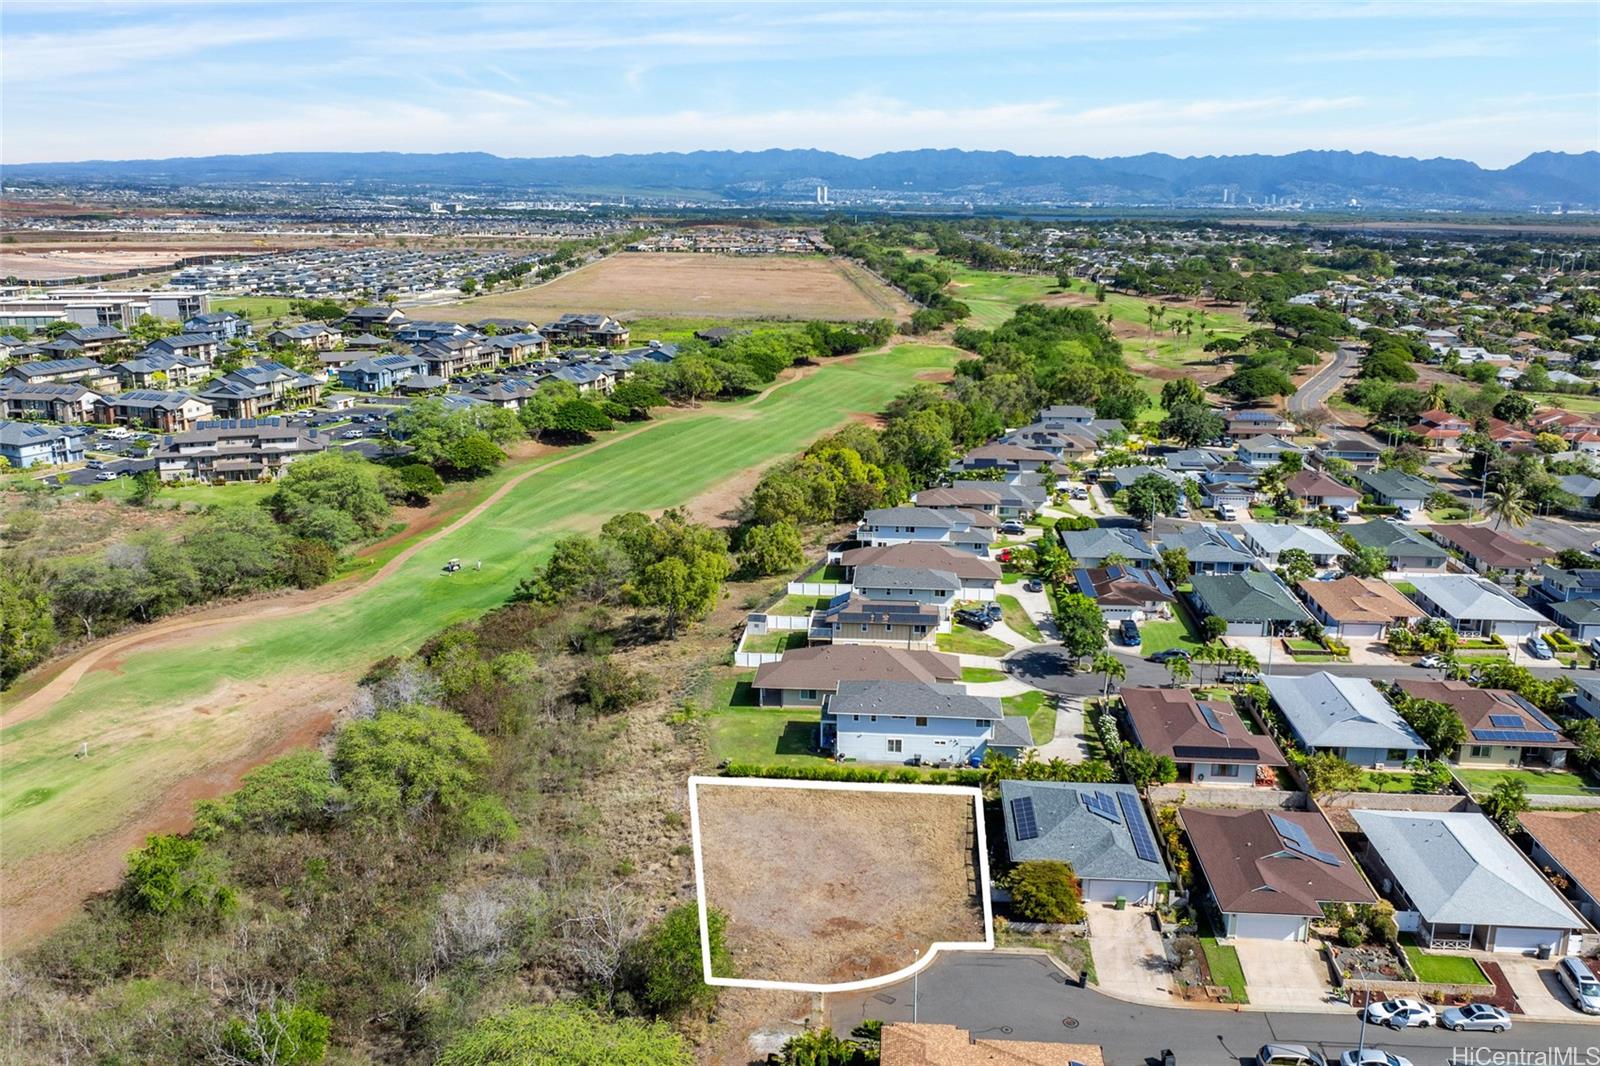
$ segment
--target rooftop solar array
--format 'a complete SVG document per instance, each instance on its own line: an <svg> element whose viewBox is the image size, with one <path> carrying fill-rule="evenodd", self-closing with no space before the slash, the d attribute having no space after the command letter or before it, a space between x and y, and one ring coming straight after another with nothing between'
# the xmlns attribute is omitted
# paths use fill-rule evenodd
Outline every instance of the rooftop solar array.
<svg viewBox="0 0 1600 1066"><path fill-rule="evenodd" d="M1011 804L1015 834L1018 840L1035 839L1039 834L1032 798L1027 796L1011 800Z"/></svg>
<svg viewBox="0 0 1600 1066"><path fill-rule="evenodd" d="M1491 714L1488 719L1494 727L1517 729L1524 725L1522 715L1512 714Z"/></svg>
<svg viewBox="0 0 1600 1066"><path fill-rule="evenodd" d="M1336 854L1319 849L1310 840L1304 828L1296 822L1277 814L1268 814L1285 847L1296 854L1333 866L1339 866L1343 863Z"/></svg>
<svg viewBox="0 0 1600 1066"><path fill-rule="evenodd" d="M1107 820L1115 823L1120 821L1116 806L1110 794L1099 790L1085 793L1082 800L1091 812Z"/></svg>
<svg viewBox="0 0 1600 1066"><path fill-rule="evenodd" d="M1142 860L1150 862L1158 862L1160 857L1156 844L1140 809L1137 797L1131 793L1119 792L1116 796L1128 828L1136 855Z"/></svg>
<svg viewBox="0 0 1600 1066"><path fill-rule="evenodd" d="M1218 718L1214 709L1202 702L1197 704L1200 713L1208 727L1213 731L1219 734L1225 734L1225 730Z"/></svg>
<svg viewBox="0 0 1600 1066"><path fill-rule="evenodd" d="M1475 740L1486 743L1505 743L1509 744L1526 743L1553 743L1559 740L1559 733L1554 731L1498 729L1472 729L1472 735Z"/></svg>

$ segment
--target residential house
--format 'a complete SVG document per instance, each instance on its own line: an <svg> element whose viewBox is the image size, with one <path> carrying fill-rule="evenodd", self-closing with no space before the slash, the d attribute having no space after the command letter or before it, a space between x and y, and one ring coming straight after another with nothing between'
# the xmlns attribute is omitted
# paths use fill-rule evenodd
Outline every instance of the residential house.
<svg viewBox="0 0 1600 1066"><path fill-rule="evenodd" d="M1564 475L1557 478L1560 489L1575 498L1577 502L1574 510L1585 511L1593 511L1600 507L1600 479L1584 474Z"/></svg>
<svg viewBox="0 0 1600 1066"><path fill-rule="evenodd" d="M1005 434L1000 440L1002 444L1021 447L1046 453L1056 462L1085 458L1094 454L1100 449L1099 441L1087 426L1071 430L1057 430L1031 426Z"/></svg>
<svg viewBox="0 0 1600 1066"><path fill-rule="evenodd" d="M75 383L97 391L115 390L118 386L116 375L111 369L88 357L71 357L73 358L33 361L16 364L5 370L0 380L20 384Z"/></svg>
<svg viewBox="0 0 1600 1066"><path fill-rule="evenodd" d="M1121 689L1120 698L1129 729L1138 746L1154 754L1170 756L1178 766L1179 780L1192 784L1251 787L1260 782L1275 785L1274 769L1288 764L1269 737L1250 732L1228 701L1197 701L1191 691L1181 688L1129 687Z"/></svg>
<svg viewBox="0 0 1600 1066"><path fill-rule="evenodd" d="M1230 531L1209 523L1186 527L1176 532L1158 534L1157 547L1160 552L1182 549L1194 574L1224 574L1244 572L1255 568L1255 555Z"/></svg>
<svg viewBox="0 0 1600 1066"><path fill-rule="evenodd" d="M190 430L201 420L213 416L212 407L208 402L189 392L146 389L137 389L103 396L94 404L94 422L139 426L163 432L182 432Z"/></svg>
<svg viewBox="0 0 1600 1066"><path fill-rule="evenodd" d="M95 404L102 395L78 383L54 383L26 384L0 379L0 417L7 419L33 418L65 423L81 423L91 420Z"/></svg>
<svg viewBox="0 0 1600 1066"><path fill-rule="evenodd" d="M854 568L852 583L853 593L875 603L888 603L908 601L939 608L941 624L949 620L952 605L961 597L962 581L952 572L932 568L879 564L863 564Z"/></svg>
<svg viewBox="0 0 1600 1066"><path fill-rule="evenodd" d="M1586 599L1558 602L1544 608L1551 618L1565 631L1580 642L1589 642L1600 638L1600 600Z"/></svg>
<svg viewBox="0 0 1600 1066"><path fill-rule="evenodd" d="M897 602L872 600L850 592L834 598L827 607L813 612L809 633L810 641L840 644L882 644L912 649L931 647L941 627L947 620L947 613L938 606L908 599Z"/></svg>
<svg viewBox="0 0 1600 1066"><path fill-rule="evenodd" d="M1578 947L1591 927L1484 815L1478 813L1356 809L1349 811L1366 840L1361 857L1372 872L1372 880L1395 905L1400 930L1415 933L1421 945L1443 950L1474 949L1493 952L1561 956Z"/></svg>
<svg viewBox="0 0 1600 1066"><path fill-rule="evenodd" d="M1465 562L1480 573L1499 570L1509 577L1530 574L1555 553L1550 549L1519 540L1483 525L1447 524L1431 526L1429 531L1433 538L1444 546L1460 552Z"/></svg>
<svg viewBox="0 0 1600 1066"><path fill-rule="evenodd" d="M250 321L235 313L223 311L203 313L192 317L183 323L183 334L193 336L208 336L214 338L220 345L232 340L248 338L253 334L253 327Z"/></svg>
<svg viewBox="0 0 1600 1066"><path fill-rule="evenodd" d="M1260 409L1239 409L1225 412L1226 436L1240 441L1262 435L1279 435L1292 434L1297 429L1293 424L1275 411Z"/></svg>
<svg viewBox="0 0 1600 1066"><path fill-rule="evenodd" d="M1477 688L1464 681L1407 679L1396 682L1399 689L1412 697L1433 701L1450 707L1461 719L1469 737L1455 752L1434 753L1452 764L1476 768L1516 768L1526 764L1554 768L1562 767L1574 745L1563 737L1557 724L1517 693L1508 690Z"/></svg>
<svg viewBox="0 0 1600 1066"><path fill-rule="evenodd" d="M191 431L164 436L152 452L156 470L163 481L188 480L212 482L258 481L278 478L295 459L323 451L331 444L331 437L316 430L292 426L277 418L204 422Z"/></svg>
<svg viewBox="0 0 1600 1066"><path fill-rule="evenodd" d="M1154 903L1158 886L1170 883L1171 877L1163 861L1148 817L1137 791L1132 785L1012 780L1000 781L1000 804L1004 820L1008 858L1014 863L1043 860L1068 862L1080 881L1083 900L1107 903L1122 899L1134 904Z"/></svg>
<svg viewBox="0 0 1600 1066"><path fill-rule="evenodd" d="M1308 940L1311 923L1322 919L1324 904L1376 904L1377 896L1337 833L1319 810L1304 811L1183 807L1178 813L1215 909L1221 916L1220 935L1227 938L1301 942Z"/></svg>
<svg viewBox="0 0 1600 1066"><path fill-rule="evenodd" d="M1002 576L1002 568L999 563L963 550L929 542L906 542L884 546L855 548L842 552L837 561L843 568L846 583L850 582L858 568L873 565L901 568L921 568L954 574L961 582L960 600L993 600Z"/></svg>
<svg viewBox="0 0 1600 1066"><path fill-rule="evenodd" d="M396 307L389 305L368 305L355 308L347 313L341 323L344 332L370 332L376 330L386 332L391 331L407 321L405 313Z"/></svg>
<svg viewBox="0 0 1600 1066"><path fill-rule="evenodd" d="M483 341L484 347L492 351L495 364L501 366L518 366L548 354L550 343L538 332L517 332L488 337Z"/></svg>
<svg viewBox="0 0 1600 1066"><path fill-rule="evenodd" d="M1068 429L1074 427L1087 425L1095 420L1095 414L1092 408L1075 405L1054 405L1041 410L1037 422L1045 428L1052 429Z"/></svg>
<svg viewBox="0 0 1600 1066"><path fill-rule="evenodd" d="M122 388L138 388L185 387L205 379L211 373L211 364L193 356L150 350L135 358L115 364L113 368Z"/></svg>
<svg viewBox="0 0 1600 1066"><path fill-rule="evenodd" d="M615 383L615 376L596 364L576 363L559 367L539 379L541 383L547 380L564 381L575 386L581 395L596 392L609 394Z"/></svg>
<svg viewBox="0 0 1600 1066"><path fill-rule="evenodd" d="M1427 499L1437 490L1435 485L1418 477L1393 469L1358 471L1356 477L1362 487L1378 505L1396 507L1404 514L1412 512L1421 512Z"/></svg>
<svg viewBox="0 0 1600 1066"><path fill-rule="evenodd" d="M1081 568L1074 571L1072 581L1074 590L1097 601L1106 622L1118 622L1129 619L1140 621L1153 617L1169 615L1177 595L1164 577L1153 568L1136 568L1119 565L1097 568Z"/></svg>
<svg viewBox="0 0 1600 1066"><path fill-rule="evenodd" d="M979 763L990 749L1014 757L1033 745L1027 718L1019 716L1006 717L998 697L974 696L958 684L868 680L839 681L836 691L824 698L821 713L820 746L843 758L863 761L962 766Z"/></svg>
<svg viewBox="0 0 1600 1066"><path fill-rule="evenodd" d="M1298 550L1307 553L1318 568L1329 568L1349 554L1335 539L1322 530L1309 526L1252 522L1240 523L1240 533L1245 544L1268 567L1278 567L1283 551Z"/></svg>
<svg viewBox="0 0 1600 1066"><path fill-rule="evenodd" d="M1230 462L1211 470L1202 473L1200 477L1201 502L1204 506L1219 510L1230 507L1241 512L1247 510L1257 498L1260 472L1246 463Z"/></svg>
<svg viewBox="0 0 1600 1066"><path fill-rule="evenodd" d="M1579 676L1572 679L1576 691L1568 696L1569 703L1575 711L1581 712L1600 720L1600 680Z"/></svg>
<svg viewBox="0 0 1600 1066"><path fill-rule="evenodd" d="M1387 519L1374 519L1346 527L1341 535L1351 538L1358 547L1378 547L1388 555L1388 570L1404 572L1443 570L1448 564L1449 556L1438 544L1418 534L1409 526Z"/></svg>
<svg viewBox="0 0 1600 1066"><path fill-rule="evenodd" d="M1166 470L1176 473L1197 477L1207 471L1215 469L1228 461L1227 457L1214 450L1206 448L1191 448L1171 451L1162 457Z"/></svg>
<svg viewBox="0 0 1600 1066"><path fill-rule="evenodd" d="M82 461L84 457L83 436L81 432L39 423L5 420L0 420L0 455L12 468L23 469L45 465L59 465Z"/></svg>
<svg viewBox="0 0 1600 1066"><path fill-rule="evenodd" d="M994 537L993 529L997 524L994 519L975 511L903 506L868 510L857 525L856 539L867 546L878 546L917 542L933 542L986 557Z"/></svg>
<svg viewBox="0 0 1600 1066"><path fill-rule="evenodd" d="M540 333L558 343L585 345L594 345L606 348L627 347L630 335L629 328L605 314L576 314L568 313L540 329Z"/></svg>
<svg viewBox="0 0 1600 1066"><path fill-rule="evenodd" d="M320 323L304 323L281 328L268 333L265 338L269 346L276 348L296 348L318 352L333 350L342 338L342 331Z"/></svg>
<svg viewBox="0 0 1600 1066"><path fill-rule="evenodd" d="M1498 635L1510 642L1523 639L1539 631L1548 621L1497 585L1477 575L1443 574L1417 574L1409 576L1409 583L1416 589L1410 596L1431 615L1446 619L1463 637L1483 637Z"/></svg>
<svg viewBox="0 0 1600 1066"><path fill-rule="evenodd" d="M1357 468L1375 467L1381 459L1382 449L1375 444L1352 437L1334 439L1318 446L1313 451L1313 456L1318 462L1325 463L1329 460L1339 460L1350 463Z"/></svg>
<svg viewBox="0 0 1600 1066"><path fill-rule="evenodd" d="M414 348L413 353L427 364L427 374L443 379L447 379L486 368L490 360L485 354L485 348L476 336L464 336L425 341Z"/></svg>
<svg viewBox="0 0 1600 1066"><path fill-rule="evenodd" d="M1122 527L1097 527L1087 530L1058 530L1057 534L1062 546L1079 566L1090 568L1106 567L1109 562L1126 561L1126 565L1136 568L1152 567L1159 559L1153 547L1137 531Z"/></svg>
<svg viewBox="0 0 1600 1066"><path fill-rule="evenodd" d="M1343 508L1353 512L1360 502L1361 494L1359 490L1338 481L1324 473L1308 469L1303 469L1286 480L1284 485L1286 494L1308 509L1325 508Z"/></svg>
<svg viewBox="0 0 1600 1066"><path fill-rule="evenodd" d="M320 398L323 382L321 378L300 372L277 362L264 361L228 372L199 390L198 396L210 403L217 416L233 419L253 419L280 410L315 404Z"/></svg>
<svg viewBox="0 0 1600 1066"><path fill-rule="evenodd" d="M1539 567L1532 590L1537 597L1548 603L1565 603L1600 599L1600 568L1563 568L1547 563Z"/></svg>
<svg viewBox="0 0 1600 1066"><path fill-rule="evenodd" d="M1274 466L1287 455L1305 455L1307 450L1271 434L1257 434L1241 440L1236 449L1238 460L1254 468L1263 469Z"/></svg>
<svg viewBox="0 0 1600 1066"><path fill-rule="evenodd" d="M1055 459L1049 452L996 442L973 449L951 463L950 470L958 472L972 472L982 470L999 470L1009 474L1037 471L1055 466Z"/></svg>
<svg viewBox="0 0 1600 1066"><path fill-rule="evenodd" d="M1023 474L1004 482L993 482L962 480L954 480L949 488L957 492L967 492L982 491L995 493L998 497L998 504L992 513L998 518L1030 518L1050 502L1050 490L1035 480L1039 476Z"/></svg>
<svg viewBox="0 0 1600 1066"><path fill-rule="evenodd" d="M881 1066L1106 1066L1100 1045L1012 1040L974 1035L967 1030L943 1024L895 1022L884 1025L881 1031L879 1059Z"/></svg>
<svg viewBox="0 0 1600 1066"><path fill-rule="evenodd" d="M1518 819L1523 831L1531 841L1531 859L1554 884L1566 883L1560 889L1582 916L1592 924L1600 921L1600 849L1595 846L1600 840L1600 810L1576 811L1540 811L1523 812Z"/></svg>
<svg viewBox="0 0 1600 1066"><path fill-rule="evenodd" d="M1312 754L1329 751L1356 765L1371 768L1400 768L1429 749L1414 729L1399 716L1382 693L1366 678L1334 675L1324 670L1304 676L1270 675L1263 680L1288 730L1302 750Z"/></svg>
<svg viewBox="0 0 1600 1066"><path fill-rule="evenodd" d="M1415 424L1410 427L1410 432L1422 438L1426 447L1451 447L1466 433L1471 432L1471 422L1442 409L1432 409L1421 414Z"/></svg>
<svg viewBox="0 0 1600 1066"><path fill-rule="evenodd" d="M390 354L359 358L338 369L339 380L343 387L371 393L386 392L411 378L423 373L426 364L415 356L400 354Z"/></svg>
<svg viewBox="0 0 1600 1066"><path fill-rule="evenodd" d="M208 334L181 334L157 339L150 343L142 354L159 353L175 356L185 356L192 360L196 360L208 367L212 365L220 352L221 345L215 336Z"/></svg>
<svg viewBox="0 0 1600 1066"><path fill-rule="evenodd" d="M1421 620L1425 612L1390 585L1377 579L1348 576L1329 581L1308 580L1300 583L1299 590L1312 614L1325 628L1328 634L1343 640L1383 640L1393 626L1410 626Z"/></svg>
<svg viewBox="0 0 1600 1066"><path fill-rule="evenodd" d="M1141 465L1126 467L1115 467L1103 472L1100 478L1110 484L1112 493L1125 491L1142 478L1148 476L1159 477L1177 486L1182 491L1188 476L1162 467Z"/></svg>
<svg viewBox="0 0 1600 1066"><path fill-rule="evenodd" d="M121 330L110 326L95 325L78 327L64 332L60 338L77 346L79 353L90 356L99 356L109 345L128 340L128 335Z"/></svg>
<svg viewBox="0 0 1600 1066"><path fill-rule="evenodd" d="M818 706L845 681L897 682L924 685L952 684L961 681L961 667L957 656L926 650L869 645L823 644L787 651L779 661L764 663L757 670L751 688L761 706Z"/></svg>
<svg viewBox="0 0 1600 1066"><path fill-rule="evenodd" d="M1191 579L1191 603L1197 616L1217 615L1227 623L1226 636L1271 636L1295 631L1312 617L1275 575L1257 570L1233 573L1195 574Z"/></svg>
<svg viewBox="0 0 1600 1066"><path fill-rule="evenodd" d="M463 393L481 400L486 403L506 409L520 409L537 392L537 387L530 382L514 379L481 382L464 389Z"/></svg>

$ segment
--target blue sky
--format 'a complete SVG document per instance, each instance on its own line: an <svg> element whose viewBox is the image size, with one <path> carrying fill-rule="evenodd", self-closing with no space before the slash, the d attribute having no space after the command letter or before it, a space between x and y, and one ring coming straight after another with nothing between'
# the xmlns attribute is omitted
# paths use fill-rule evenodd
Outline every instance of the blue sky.
<svg viewBox="0 0 1600 1066"><path fill-rule="evenodd" d="M0 28L0 160L13 162L292 150L480 151L531 156L716 148L817 147L856 155L919 147L1006 149L1025 154L1222 154L1331 148L1464 158L1498 168L1540 149L1579 151L1600 147L1600 4L1277 3L980 5L883 4L74 4L6 3Z"/></svg>

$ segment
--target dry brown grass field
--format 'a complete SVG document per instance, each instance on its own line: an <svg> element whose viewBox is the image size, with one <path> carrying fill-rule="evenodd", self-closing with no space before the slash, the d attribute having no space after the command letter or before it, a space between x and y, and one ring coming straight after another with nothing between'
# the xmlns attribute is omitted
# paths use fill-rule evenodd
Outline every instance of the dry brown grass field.
<svg viewBox="0 0 1600 1066"><path fill-rule="evenodd" d="M605 312L623 320L664 317L707 319L820 319L840 321L907 317L913 310L901 296L852 262L821 257L777 256L730 256L682 253L619 253L540 285L441 305L407 309L411 316L469 322L491 317L515 317L543 323L567 312Z"/></svg>
<svg viewBox="0 0 1600 1066"><path fill-rule="evenodd" d="M728 915L726 939L738 978L833 984L887 975L909 965L934 942L981 942L984 938L983 914L977 892L974 813L971 795L963 790L946 795L809 788L749 787L701 782L697 801L707 903Z"/></svg>

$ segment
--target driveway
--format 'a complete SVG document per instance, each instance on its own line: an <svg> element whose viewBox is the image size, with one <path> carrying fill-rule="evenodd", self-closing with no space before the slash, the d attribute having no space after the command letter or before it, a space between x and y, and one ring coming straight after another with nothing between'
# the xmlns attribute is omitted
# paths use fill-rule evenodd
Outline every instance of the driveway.
<svg viewBox="0 0 1600 1066"><path fill-rule="evenodd" d="M1522 956L1496 954L1483 956L1499 965L1511 986L1525 1015L1529 1018L1548 1021L1600 1023L1600 1017L1584 1015L1573 1006L1571 998L1557 979L1553 962Z"/></svg>
<svg viewBox="0 0 1600 1066"><path fill-rule="evenodd" d="M1037 748L1039 759L1047 761L1056 757L1071 763L1085 762L1089 757L1089 749L1086 737L1086 726L1083 707L1084 701L1081 697L1067 696L1057 696L1057 711L1053 738ZM976 686L968 687L976 692Z"/></svg>
<svg viewBox="0 0 1600 1066"><path fill-rule="evenodd" d="M1245 978L1251 1003L1262 1008L1289 1010L1326 1010L1329 987L1327 966L1318 943L1239 938L1229 941L1236 950Z"/></svg>
<svg viewBox="0 0 1600 1066"><path fill-rule="evenodd" d="M1151 912L1147 909L1130 906L1120 911L1110 904L1087 903L1086 907L1097 980L1101 991L1125 1000L1156 1005L1172 1004L1170 967L1160 940L1153 927Z"/></svg>

